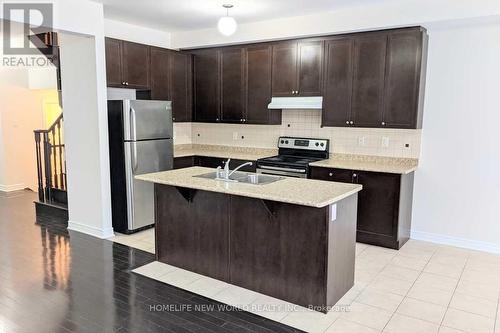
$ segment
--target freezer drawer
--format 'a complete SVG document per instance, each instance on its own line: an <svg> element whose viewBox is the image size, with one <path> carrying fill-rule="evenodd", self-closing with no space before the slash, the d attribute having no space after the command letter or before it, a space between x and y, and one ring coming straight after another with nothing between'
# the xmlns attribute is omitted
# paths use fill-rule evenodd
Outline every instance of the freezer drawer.
<svg viewBox="0 0 500 333"><path fill-rule="evenodd" d="M166 139L164 140L156 140L133 142L125 142L125 162L126 180L127 202L127 209L128 229L131 230L154 224L154 188L153 184L134 179L135 175L171 170L173 167L173 139Z"/></svg>

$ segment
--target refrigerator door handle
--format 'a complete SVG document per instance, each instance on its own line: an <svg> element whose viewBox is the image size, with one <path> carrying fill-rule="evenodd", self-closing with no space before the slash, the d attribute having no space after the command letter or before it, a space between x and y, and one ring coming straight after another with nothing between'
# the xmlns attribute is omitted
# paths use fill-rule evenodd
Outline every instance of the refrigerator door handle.
<svg viewBox="0 0 500 333"><path fill-rule="evenodd" d="M137 140L137 132L136 115L135 110L132 108L130 108L130 139L133 141Z"/></svg>
<svg viewBox="0 0 500 333"><path fill-rule="evenodd" d="M137 170L138 166L137 151L137 144L138 143L135 142L131 143L131 162L132 174L135 174Z"/></svg>

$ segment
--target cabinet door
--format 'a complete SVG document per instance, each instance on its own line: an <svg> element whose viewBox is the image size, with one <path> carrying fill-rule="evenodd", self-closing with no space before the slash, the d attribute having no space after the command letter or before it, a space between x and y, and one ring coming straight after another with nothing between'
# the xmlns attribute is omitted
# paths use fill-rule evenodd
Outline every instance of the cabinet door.
<svg viewBox="0 0 500 333"><path fill-rule="evenodd" d="M226 48L221 51L221 121L226 122L243 122L244 116L243 99L244 93L244 48Z"/></svg>
<svg viewBox="0 0 500 333"><path fill-rule="evenodd" d="M194 52L194 59L195 83L194 81L195 120L201 122L214 122L219 121L220 96L219 81L219 51L216 49L211 49L207 50L202 50Z"/></svg>
<svg viewBox="0 0 500 333"><path fill-rule="evenodd" d="M273 45L272 79L272 96L295 96L294 91L297 91L297 42L284 42Z"/></svg>
<svg viewBox="0 0 500 333"><path fill-rule="evenodd" d="M414 30L416 31L399 31L390 33L388 39L388 50L386 66L385 96L384 105L383 126L387 127L404 128L417 128L418 105L422 52L422 31Z"/></svg>
<svg viewBox="0 0 500 333"><path fill-rule="evenodd" d="M246 111L245 115L246 123L255 124L266 124L270 123L270 113L278 111L267 109L271 99L271 81L272 59L272 50L271 46L265 45L263 46L254 46L246 48L246 55L245 59L246 63L246 85L245 89L246 93Z"/></svg>
<svg viewBox="0 0 500 333"><path fill-rule="evenodd" d="M298 83L297 88L299 96L321 96L322 92L322 78L323 46L323 41L315 41L313 42L300 42L298 45Z"/></svg>
<svg viewBox="0 0 500 333"><path fill-rule="evenodd" d="M192 119L192 59L191 55L179 52L173 52L171 55L170 75L171 81L171 96L173 116L173 120L177 122L190 122Z"/></svg>
<svg viewBox="0 0 500 333"><path fill-rule="evenodd" d="M163 240L158 245L157 252L158 260L184 269L225 281L229 280L228 273L229 251L229 198L226 194L203 191L197 191L189 204L182 193L187 194L195 190L161 185L156 184L155 189L157 207L156 212L156 235ZM205 214L208 210L211 214Z"/></svg>
<svg viewBox="0 0 500 333"><path fill-rule="evenodd" d="M383 173L367 172L356 172L355 177L356 181L363 186L363 190L359 192L358 205L358 234L367 234L362 236L373 238L379 236L397 239L397 220L399 203L400 175Z"/></svg>
<svg viewBox="0 0 500 333"><path fill-rule="evenodd" d="M123 81L122 76L122 41L110 38L106 38L105 41L106 70L107 86L122 86Z"/></svg>
<svg viewBox="0 0 500 333"><path fill-rule="evenodd" d="M149 88L150 58L150 47L145 45L123 41L123 56L122 60L123 64L123 79L130 88Z"/></svg>
<svg viewBox="0 0 500 333"><path fill-rule="evenodd" d="M325 258L327 251L327 215L326 210L238 196L231 196L230 219L230 254L229 267L230 282L236 285L291 302L301 304L322 304L326 298L325 291L326 272L325 265ZM273 212L275 216L269 213Z"/></svg>
<svg viewBox="0 0 500 333"><path fill-rule="evenodd" d="M164 49L153 47L151 49L151 98L154 100L170 100L170 81L170 63L171 51Z"/></svg>
<svg viewBox="0 0 500 333"><path fill-rule="evenodd" d="M382 119L386 54L387 38L387 34L376 33L372 34L367 34L356 38L354 48L354 70L353 85L352 108L352 120L354 126L363 127L376 127L380 126Z"/></svg>
<svg viewBox="0 0 500 333"><path fill-rule="evenodd" d="M352 183L353 181L353 171L344 169L337 169L318 167L311 167L311 178L314 179L320 180L337 182Z"/></svg>
<svg viewBox="0 0 500 333"><path fill-rule="evenodd" d="M353 65L354 39L350 38L338 38L340 39L328 40L325 43L325 83L323 97L322 126L349 126L351 110L352 87Z"/></svg>

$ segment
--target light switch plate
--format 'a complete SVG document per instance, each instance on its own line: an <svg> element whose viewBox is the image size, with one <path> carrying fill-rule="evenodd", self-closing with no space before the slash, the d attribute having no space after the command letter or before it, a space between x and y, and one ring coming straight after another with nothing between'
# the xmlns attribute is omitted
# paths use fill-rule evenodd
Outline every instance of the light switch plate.
<svg viewBox="0 0 500 333"><path fill-rule="evenodd" d="M237 132L233 132L233 140L238 140L238 133Z"/></svg>
<svg viewBox="0 0 500 333"><path fill-rule="evenodd" d="M358 145L361 146L365 146L366 142L366 137L358 137Z"/></svg>

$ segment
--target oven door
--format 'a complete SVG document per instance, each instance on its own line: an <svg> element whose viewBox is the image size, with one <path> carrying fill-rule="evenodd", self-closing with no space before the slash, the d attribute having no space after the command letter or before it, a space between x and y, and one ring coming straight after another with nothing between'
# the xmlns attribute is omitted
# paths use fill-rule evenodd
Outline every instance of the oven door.
<svg viewBox="0 0 500 333"><path fill-rule="evenodd" d="M262 174L273 175L277 175L298 178L307 178L307 168L298 168L300 169L282 167L262 165L258 165L257 169L257 173Z"/></svg>

